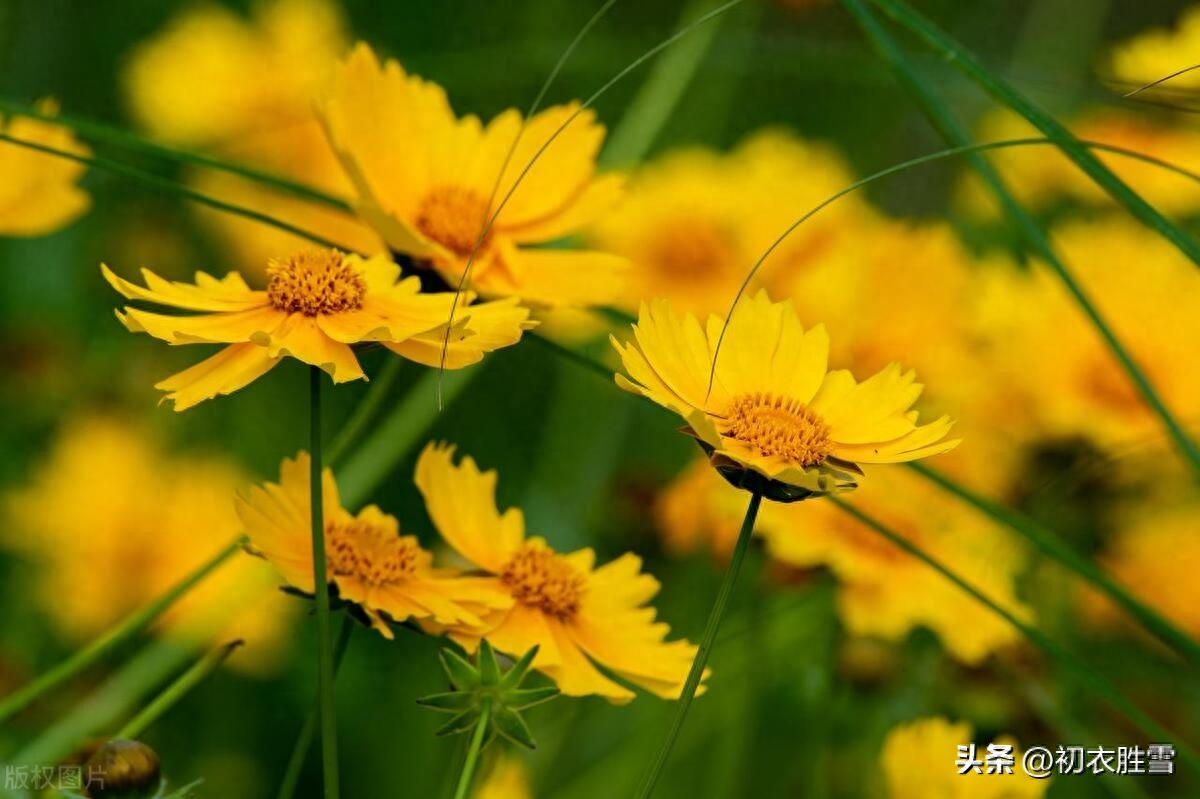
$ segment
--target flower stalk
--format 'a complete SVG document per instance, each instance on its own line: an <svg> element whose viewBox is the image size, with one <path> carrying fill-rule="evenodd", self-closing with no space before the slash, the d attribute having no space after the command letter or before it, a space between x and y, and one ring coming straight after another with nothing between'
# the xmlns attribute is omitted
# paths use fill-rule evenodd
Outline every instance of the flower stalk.
<svg viewBox="0 0 1200 799"><path fill-rule="evenodd" d="M730 597L747 552L762 498L762 494L756 491L751 493L751 498L728 566L697 651L677 704L669 729L657 756L638 793L639 799L647 799L651 796L683 725L701 680Z"/></svg>
<svg viewBox="0 0 1200 799"><path fill-rule="evenodd" d="M491 708L490 701L485 700L478 719L455 794L455 799L466 799L471 785L488 726Z"/></svg>
<svg viewBox="0 0 1200 799"><path fill-rule="evenodd" d="M310 366L310 403L311 415L310 438L310 484L314 590L316 599L318 687L324 793L325 799L337 799L339 792L333 657L330 602L325 553L322 479L321 388L322 373L320 367Z"/></svg>

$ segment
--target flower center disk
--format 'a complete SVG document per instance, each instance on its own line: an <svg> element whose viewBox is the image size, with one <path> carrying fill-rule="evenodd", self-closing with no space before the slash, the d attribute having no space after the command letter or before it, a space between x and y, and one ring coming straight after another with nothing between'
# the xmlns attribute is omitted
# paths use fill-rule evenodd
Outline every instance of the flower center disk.
<svg viewBox="0 0 1200 799"><path fill-rule="evenodd" d="M335 250L310 250L297 253L285 259L271 260L267 270L268 279L267 294L272 308L288 313L297 313L312 316L357 310L362 307L366 284L360 272L346 261L343 254Z"/></svg>
<svg viewBox="0 0 1200 799"><path fill-rule="evenodd" d="M415 538L411 536L400 537L392 530L361 520L329 522L326 527L326 548L330 571L336 577L354 577L371 586L380 586L408 579L416 573L422 552Z"/></svg>
<svg viewBox="0 0 1200 799"><path fill-rule="evenodd" d="M796 400L767 393L756 393L735 397L724 418L719 421L722 435L751 445L766 457L779 457L805 467L817 465L825 460L830 453L829 428L818 414Z"/></svg>
<svg viewBox="0 0 1200 799"><path fill-rule="evenodd" d="M484 197L472 190L456 186L434 187L424 198L416 215L416 226L426 236L461 257L468 257L473 250L488 219L488 202Z"/></svg>
<svg viewBox="0 0 1200 799"><path fill-rule="evenodd" d="M585 585L584 577L569 563L559 555L539 544L527 542L502 569L500 576L517 601L563 620L569 620L577 613Z"/></svg>

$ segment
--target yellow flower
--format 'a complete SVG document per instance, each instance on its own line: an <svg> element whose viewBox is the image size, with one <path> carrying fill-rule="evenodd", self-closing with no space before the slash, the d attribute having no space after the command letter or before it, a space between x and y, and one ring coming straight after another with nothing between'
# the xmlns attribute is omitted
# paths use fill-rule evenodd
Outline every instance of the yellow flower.
<svg viewBox="0 0 1200 799"><path fill-rule="evenodd" d="M1084 436L1103 447L1121 446L1162 436L1162 427L1094 328L1050 269L1037 262L1030 270L989 271L981 283L978 316L981 331L991 343L991 368L1026 396L1027 420L1046 434L1059 437ZM1200 284L1193 265L1172 246L1147 229L1124 217L1067 225L1055 235L1056 246L1080 284L1176 418L1193 420L1200 412L1200 371L1182 366L1195 362L1195 342L1200 339Z"/></svg>
<svg viewBox="0 0 1200 799"><path fill-rule="evenodd" d="M884 743L881 759L889 799L1032 799L1040 799L1044 794L1051 780L1031 778L1021 770L1022 752L1011 738L998 738L995 743L1011 747L1014 759L1012 773L958 773L959 746L969 746L972 742L972 728L967 722L952 723L943 718L934 717L915 720L895 727L889 733ZM974 759L987 762L988 744L977 744Z"/></svg>
<svg viewBox="0 0 1200 799"><path fill-rule="evenodd" d="M804 141L782 130L763 130L744 140L732 153L720 154L700 148L680 149L641 169L631 180L627 197L588 232L599 248L628 257L634 265L620 305L636 310L640 301L655 297L667 298L677 310L701 314L726 311L744 277L771 244L799 216L854 181L851 173L833 149ZM760 281L769 287L839 251L871 217L858 197L852 196L829 207L793 232L763 265Z"/></svg>
<svg viewBox="0 0 1200 799"><path fill-rule="evenodd" d="M564 695L601 695L616 703L631 700L635 694L601 674L595 663L662 697L678 697L696 649L682 639L667 643L668 625L655 621L655 610L645 604L658 592L659 582L641 571L641 560L630 552L598 568L591 548L559 555L540 537L526 538L522 511L513 507L500 514L495 501L496 472L481 472L469 456L454 465L454 447L430 444L418 459L415 481L438 532L457 553L486 574L491 585L513 598L513 607L490 614L481 626L454 626L446 632L471 652L485 636L496 649L512 654L525 653L537 644L540 648L533 665L555 680Z"/></svg>
<svg viewBox="0 0 1200 799"><path fill-rule="evenodd" d="M268 267L269 283L265 291L251 290L239 274L230 272L223 280L198 272L195 285L164 280L144 269L145 289L123 280L103 265L105 279L124 297L201 314L167 315L127 307L118 317L130 332L144 332L172 344L221 343L229 345L203 362L157 384L179 412L211 397L231 393L271 370L285 355L324 369L337 383L365 378L351 345L375 341L407 359L434 366L439 364L453 293L422 294L418 277L400 279L400 269L383 255L367 259L332 251L303 251ZM467 306L473 296L465 293L446 356L446 368L460 368L479 361L484 353L516 342L527 325L528 312L510 299Z"/></svg>
<svg viewBox="0 0 1200 799"><path fill-rule="evenodd" d="M314 111L314 101L326 85L349 42L339 7L328 0L274 0L256 5L249 21L216 4L190 7L172 20L164 31L137 47L124 72L124 90L138 125L156 137L213 150L221 157L283 176L347 200L353 190L329 144ZM188 172L187 182L197 191L246 208L269 208L271 215L357 253L377 253L385 249L377 234L351 214L299 198L225 172L199 168ZM236 252L239 263L264 264L275 254L299 249L306 244L294 235L263 224L197 205L194 213Z"/></svg>
<svg viewBox="0 0 1200 799"><path fill-rule="evenodd" d="M495 758L490 768L474 793L474 799L532 799L533 795L528 769L522 760L510 754L501 754Z"/></svg>
<svg viewBox="0 0 1200 799"><path fill-rule="evenodd" d="M917 719L892 728L883 744L881 759L889 799L1040 799L1050 784L1050 780L1037 780L1021 771L1021 752L1013 738L999 737L994 743L1011 747L1014 759L1012 774L985 774L988 744L977 744L974 758L984 762L982 775L972 769L961 775L955 762L959 757L959 746L970 746L973 742L971 725L964 721L953 723L939 717Z"/></svg>
<svg viewBox="0 0 1200 799"><path fill-rule="evenodd" d="M966 664L979 664L992 653L1008 649L1022 641L1018 631L952 583L831 503L809 502L802 506L771 503L762 508L756 528L773 559L788 566L803 569L828 568L837 578L836 610L849 634L899 642L920 626L936 633L949 655ZM1026 549L1011 534L906 470L874 469L852 497L853 504L937 558L1018 617L1027 619L1032 613L1017 597L1017 582L1027 563ZM745 510L739 491L725 484L701 459L688 468L660 497L659 505L688 511L658 515L660 530L668 542L708 540L718 555L730 551Z"/></svg>
<svg viewBox="0 0 1200 799"><path fill-rule="evenodd" d="M79 218L90 206L90 197L76 184L86 169L83 164L9 143L0 142L0 236L41 236L52 232ZM18 116L5 120L0 116L0 131L15 138L84 156L91 152L65 127ZM38 111L44 114L57 114L57 104L49 99L37 104Z"/></svg>
<svg viewBox="0 0 1200 799"><path fill-rule="evenodd" d="M1110 56L1112 75L1131 90L1197 64L1196 54L1200 49L1200 9L1194 6L1181 11L1175 30L1157 28L1141 34L1116 47ZM1200 71L1191 71L1174 78L1162 85L1165 91L1186 93L1200 88Z"/></svg>
<svg viewBox="0 0 1200 799"><path fill-rule="evenodd" d="M166 454L159 441L128 421L91 415L70 421L59 434L44 464L36 469L28 485L5 496L0 536L3 546L24 555L33 571L32 586L52 625L73 642L91 639L158 597L231 543L241 530L231 499L245 477L233 464L217 458ZM159 623L164 634L181 641L207 642L219 636L245 638L249 646L230 663L259 670L272 668L286 649L289 605L279 596L271 569L250 558L233 556L171 608Z"/></svg>
<svg viewBox="0 0 1200 799"><path fill-rule="evenodd" d="M528 120L501 178L506 156L521 130L522 117L515 109L502 113L485 126L475 116L456 117L442 88L406 73L394 60L381 65L371 49L360 43L341 67L333 91L320 109L328 135L357 191L359 214L380 233L391 248L433 266L451 286L457 286L469 256L490 217L489 200L495 187L499 204L538 151L578 108L576 104L551 107ZM526 245L560 239L581 229L612 203L622 185L619 176L596 177L595 158L605 131L587 110L563 130L524 177L487 236L472 267L471 286L484 296L517 296L529 302L550 306L604 304L615 298L624 261L619 257L595 252L532 248Z"/></svg>
<svg viewBox="0 0 1200 799"><path fill-rule="evenodd" d="M706 331L694 316L677 317L666 301L656 300L642 308L633 341L623 345L612 338L629 376L616 375L618 386L650 399L684 418L719 470L737 485L757 474L773 482L772 498L793 500L854 485L847 472L858 472L858 463L891 463L909 461L950 450L959 440L943 440L952 423L947 416L919 427L917 412L908 410L922 390L913 372L905 372L895 362L860 384L847 370L828 371L829 340L823 325L804 331L790 302L774 303L762 292L739 303L726 330L722 318L710 316ZM716 346L723 330L725 334L710 391Z"/></svg>
<svg viewBox="0 0 1200 799"><path fill-rule="evenodd" d="M374 626L386 639L394 637L386 621L431 620L444 625L481 623L478 614L511 605L511 599L503 592L493 590L490 581L456 576L456 572L432 567L432 555L421 547L415 536L400 536L397 520L371 504L355 516L342 507L332 470L324 469L322 485L327 577L341 599L358 605ZM250 550L274 565L290 585L310 595L314 590L311 535L310 458L304 451L294 459L284 459L279 482L255 486L236 499L236 510L250 539Z"/></svg>

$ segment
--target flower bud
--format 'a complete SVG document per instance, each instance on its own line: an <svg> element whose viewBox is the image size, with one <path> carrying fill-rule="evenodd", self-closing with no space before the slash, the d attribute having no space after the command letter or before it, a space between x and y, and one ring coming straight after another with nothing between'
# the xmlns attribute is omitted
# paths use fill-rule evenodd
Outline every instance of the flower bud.
<svg viewBox="0 0 1200 799"><path fill-rule="evenodd" d="M88 794L91 799L145 799L153 796L158 792L161 782L159 756L148 746L135 740L111 740L98 749L88 760L85 766L85 774L88 781Z"/></svg>

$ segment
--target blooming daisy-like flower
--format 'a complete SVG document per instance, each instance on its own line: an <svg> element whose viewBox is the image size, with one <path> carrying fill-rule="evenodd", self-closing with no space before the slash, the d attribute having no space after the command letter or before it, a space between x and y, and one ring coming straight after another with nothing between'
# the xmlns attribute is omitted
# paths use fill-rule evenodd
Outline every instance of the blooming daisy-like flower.
<svg viewBox="0 0 1200 799"><path fill-rule="evenodd" d="M415 536L400 536L397 520L371 504L355 516L342 507L332 471L325 468L322 481L327 577L341 599L358 605L378 631L389 639L393 636L385 620L402 621L409 619L429 620L441 624L481 624L480 614L510 606L513 599L484 579L457 576L453 570L432 568L432 555L421 547ZM283 460L280 482L254 486L235 503L248 537L250 550L276 566L288 584L310 595L314 590L311 528L310 459L303 451L296 458Z"/></svg>
<svg viewBox="0 0 1200 799"><path fill-rule="evenodd" d="M513 598L513 606L488 613L482 626L456 625L446 630L452 638L472 652L484 636L495 648L514 655L540 647L533 665L555 680L564 695L601 695L616 703L630 700L635 695L598 671L597 664L662 697L677 698L697 648L683 640L665 641L669 626L655 620L655 610L645 604L658 592L659 582L641 571L641 559L631 553L596 568L594 550L587 548L568 554L556 553L541 537L526 537L522 511L512 507L501 514L495 502L496 472L481 472L470 456L455 465L453 446L429 444L418 460L415 480L437 529L452 548L486 574L491 585Z"/></svg>
<svg viewBox="0 0 1200 799"><path fill-rule="evenodd" d="M944 440L952 424L948 416L924 425L917 425L918 412L908 410L922 390L913 373L893 363L860 384L847 370L828 371L829 340L823 325L804 331L790 302L773 303L764 291L739 303L727 327L719 316L710 316L706 330L694 316L677 317L666 301L656 300L642 308L631 343L614 342L629 376L616 375L620 387L644 396L682 416L719 471L734 484L760 492L772 499L789 502L855 485L849 473L860 473L857 464L910 461L952 449L959 440ZM716 348L724 330L719 357Z"/></svg>
<svg viewBox="0 0 1200 799"><path fill-rule="evenodd" d="M484 126L476 116L456 117L442 88L409 74L394 60L382 65L369 47L361 43L341 66L333 90L320 109L331 142L355 187L359 214L380 233L391 248L433 266L452 287L457 285L478 239L494 211L488 206L494 190L497 205L520 177L521 184L506 203L480 248L471 271L470 286L485 296L518 296L531 303L551 306L604 304L616 297L624 259L597 252L529 248L531 244L564 238L587 226L615 200L622 182L618 176L597 177L594 162L605 133L590 111L581 112L548 147L546 143L579 109L577 103L552 107L527 120L523 132L520 112L507 110Z"/></svg>
<svg viewBox="0 0 1200 799"><path fill-rule="evenodd" d="M90 207L90 195L77 185L85 170L84 164L8 143L0 144L0 205L0 236L42 236L71 223ZM28 118L17 116L6 120L0 117L0 131L17 139L84 156L91 153L67 128ZM37 110L44 114L56 114L58 106L52 99L38 102Z"/></svg>
<svg viewBox="0 0 1200 799"><path fill-rule="evenodd" d="M109 283L126 298L198 313L187 315L167 315L128 307L116 315L130 332L144 332L172 344L221 343L229 345L214 356L157 384L179 412L209 398L239 390L274 367L286 355L327 371L336 383L365 378L351 345L373 341L408 359L432 366L441 364L446 325L454 293L423 294L416 276L401 280L399 267L382 255L365 259L333 250L304 251L270 265L267 290L252 290L237 272L220 279L198 272L194 284L167 281L144 269L145 289L119 278L106 265L101 268ZM516 343L528 325L528 312L512 299L469 305L474 296L466 293L447 348L444 366L457 369L479 361L485 352Z"/></svg>

